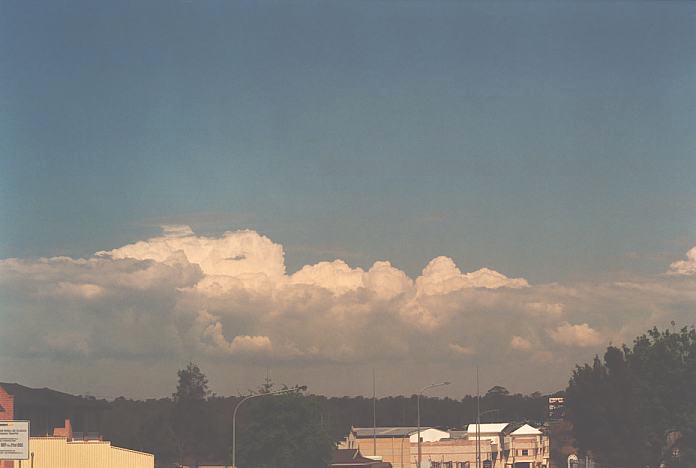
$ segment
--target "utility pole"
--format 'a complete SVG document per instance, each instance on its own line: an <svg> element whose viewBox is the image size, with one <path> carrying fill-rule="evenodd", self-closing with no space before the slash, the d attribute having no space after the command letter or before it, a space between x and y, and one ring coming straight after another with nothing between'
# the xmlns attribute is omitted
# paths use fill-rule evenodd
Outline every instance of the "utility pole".
<svg viewBox="0 0 696 468"><path fill-rule="evenodd" d="M477 404L476 435L476 468L481 468L480 463L481 454L480 443L480 399L479 376L479 368L477 364L476 369L476 378L477 400Z"/></svg>
<svg viewBox="0 0 696 468"><path fill-rule="evenodd" d="M236 418L237 412L239 408L242 404L250 399L259 397L276 395L280 394L291 393L297 390L294 388L288 388L290 389L285 389L267 393L260 393L249 395L241 399L236 405L233 412L232 423L232 468L237 468L236 463Z"/></svg>
<svg viewBox="0 0 696 468"><path fill-rule="evenodd" d="M376 456L376 384L375 369L373 366L373 455Z"/></svg>
<svg viewBox="0 0 696 468"><path fill-rule="evenodd" d="M417 395L417 468L421 468L421 439L420 432L421 434L420 411L420 398L422 394L427 390L437 387L443 386L450 385L450 382L446 381L447 382L438 383L429 385L420 390Z"/></svg>

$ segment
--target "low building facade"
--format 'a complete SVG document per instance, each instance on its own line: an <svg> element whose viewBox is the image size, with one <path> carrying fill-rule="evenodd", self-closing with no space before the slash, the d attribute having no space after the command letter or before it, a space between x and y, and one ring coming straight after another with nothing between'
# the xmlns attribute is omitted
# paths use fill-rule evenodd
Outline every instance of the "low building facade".
<svg viewBox="0 0 696 468"><path fill-rule="evenodd" d="M376 460L363 456L358 449L345 449L337 448L334 453L333 461L329 466L329 468L393 468L391 464L380 460Z"/></svg>
<svg viewBox="0 0 696 468"><path fill-rule="evenodd" d="M507 467L520 468L550 468L550 444L549 437L536 428L525 423L505 437L504 447L506 456L505 461Z"/></svg>
<svg viewBox="0 0 696 468"><path fill-rule="evenodd" d="M0 468L154 468L155 460L152 454L112 446L111 442L102 440L96 433L73 432L73 427L70 419L64 419L64 426L52 428L52 435L29 437L29 459L21 461L17 460L6 460L0 461ZM15 387L25 388L15 384L9 385L3 383L0 387L0 420L11 421L21 419L16 417L17 413L17 396L10 391Z"/></svg>
<svg viewBox="0 0 696 468"><path fill-rule="evenodd" d="M390 463L393 468L411 468L416 465L417 451L413 451L413 445L417 447L418 427L405 426L407 427L379 427L375 428L353 427L344 441L340 443L339 448L359 449L364 456L378 456L385 462ZM431 427L420 427L420 437L422 443L439 441L444 438L449 438L449 432Z"/></svg>
<svg viewBox="0 0 696 468"><path fill-rule="evenodd" d="M526 424L520 426L509 423L480 424L477 430L476 424L469 425L465 431L444 431L434 428L421 428L421 468L475 468L478 455L482 466L493 468L550 468L550 451L549 438L539 430ZM383 427L376 430L369 428L353 428L341 445L342 448L357 448L364 454L377 456L390 463L395 468L418 468L418 438L411 427Z"/></svg>
<svg viewBox="0 0 696 468"><path fill-rule="evenodd" d="M110 442L97 440L81 441L68 440L64 437L52 437L31 437L29 450L31 455L30 460L24 461L22 467L46 468L154 468L154 455L130 450L112 446ZM20 462L15 460L13 465L8 465L14 468L19 468Z"/></svg>

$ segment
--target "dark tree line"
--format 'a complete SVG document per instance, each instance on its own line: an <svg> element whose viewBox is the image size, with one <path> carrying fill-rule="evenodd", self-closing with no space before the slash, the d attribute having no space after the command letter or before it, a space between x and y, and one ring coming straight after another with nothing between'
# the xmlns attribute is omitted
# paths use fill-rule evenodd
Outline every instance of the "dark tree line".
<svg viewBox="0 0 696 468"><path fill-rule="evenodd" d="M671 468L696 467L696 330L684 328L677 332L653 330L635 340L632 347L608 347L602 358L575 368L566 391L566 419L550 425L553 459L562 465L568 454L579 450L581 456L588 454L605 466L618 468L667 466ZM172 398L138 401L120 398L108 403L108 409L103 416L102 433L117 445L155 453L161 465L181 460L228 461L230 456L232 411L241 397L222 397L208 394L206 381L199 369L189 367L179 373L180 386ZM249 467L295 466L291 461L321 465L328 455L327 447L344 438L351 426L372 426L372 399L362 397L328 397L295 392L288 395L251 400L238 415L239 463ZM539 425L547 418L547 398L537 393L530 395L511 394L501 387L492 387L481 400L481 411L496 410L485 414L482 421L525 421ZM474 420L476 398L469 396L462 399L423 397L421 401L421 421L424 426L462 428ZM416 424L416 395L381 398L377 400L377 424L381 426L412 426ZM181 383L190 377L204 390L193 394ZM273 386L269 383L258 391L269 391ZM289 440L291 445L276 450L282 443Z"/></svg>
<svg viewBox="0 0 696 468"><path fill-rule="evenodd" d="M666 466L670 468L696 467L696 330L692 327L673 332L654 329L634 341L633 346L609 347L603 356L574 370L566 392L566 419L548 425L554 466L563 466L568 453L588 454L606 466L617 468ZM57 391L29 389L16 385L15 392L39 392L42 405L61 418L72 417L76 405L88 409L90 426L81 429L79 419L75 425L79 430L97 430L117 446L154 453L159 466L171 466L175 463L229 462L232 436L232 413L241 396L223 397L209 393L206 376L195 364L190 363L178 373L179 383L171 397L141 401L121 397L111 401L80 397L69 397ZM363 397L328 397L309 394L302 388L288 394L250 400L238 414L238 464L250 468L309 466L324 466L335 443L344 438L352 426L372 426L372 399ZM495 386L481 398L482 422L507 421L544 423L547 415L547 397L537 393L531 395L511 394L503 387ZM462 399L423 397L421 401L421 425L448 428L463 428L474 420L476 398L469 396ZM416 426L416 395L379 398L376 403L378 426ZM257 392L268 392L274 388L268 381Z"/></svg>
<svg viewBox="0 0 696 468"><path fill-rule="evenodd" d="M223 397L210 394L205 377L195 364L191 364L179 372L179 385L172 397L142 401L119 398L110 402L103 416L102 430L104 437L118 446L154 453L159 466L170 466L175 463L229 462L232 436L232 413L241 396ZM308 394L300 390L288 394L254 399L241 407L237 417L238 465L256 468L279 466L325 466L334 444L346 436L351 426L372 426L372 399L363 397L328 397ZM503 387L493 387L481 400L481 410L496 409L482 417L483 422L502 421L527 421L538 424L544 421L547 411L547 399L538 393L533 395L509 394ZM421 397L421 425L461 429L474 420L475 398L468 396L462 399ZM376 403L378 426L416 426L416 395L379 398ZM258 392L270 391L273 385L267 382Z"/></svg>

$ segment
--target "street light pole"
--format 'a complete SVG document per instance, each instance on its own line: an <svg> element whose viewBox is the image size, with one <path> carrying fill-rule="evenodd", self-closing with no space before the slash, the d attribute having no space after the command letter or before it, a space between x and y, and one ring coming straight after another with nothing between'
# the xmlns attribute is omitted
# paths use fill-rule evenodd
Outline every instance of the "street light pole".
<svg viewBox="0 0 696 468"><path fill-rule="evenodd" d="M420 434L421 430L420 417L420 398L422 394L427 390L438 387L443 386L450 385L450 382L443 382L441 383L431 384L425 387L418 392L417 397L417 460L417 468L421 468L421 439Z"/></svg>
<svg viewBox="0 0 696 468"><path fill-rule="evenodd" d="M477 405L476 403L477 410L476 433L476 468L480 468L480 456L481 458L480 449L480 400L479 377L479 368L480 367L476 366L476 376L477 398Z"/></svg>
<svg viewBox="0 0 696 468"><path fill-rule="evenodd" d="M480 424L480 417L486 414L501 411L498 409L492 409L480 412L480 407L477 402L477 467L480 462L481 455Z"/></svg>
<svg viewBox="0 0 696 468"><path fill-rule="evenodd" d="M233 412L232 427L232 468L237 468L236 465L236 418L237 412L239 408L242 404L250 399L258 397L275 395L279 394L290 393L297 390L293 388L291 389L285 389L277 391L266 393L261 393L249 395L245 397L237 403L235 407Z"/></svg>

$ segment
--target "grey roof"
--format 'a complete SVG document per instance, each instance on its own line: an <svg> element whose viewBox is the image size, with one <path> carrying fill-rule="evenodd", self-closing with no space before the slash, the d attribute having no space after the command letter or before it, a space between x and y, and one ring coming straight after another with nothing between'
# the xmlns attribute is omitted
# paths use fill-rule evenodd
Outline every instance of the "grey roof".
<svg viewBox="0 0 696 468"><path fill-rule="evenodd" d="M406 426L404 427L377 427L374 431L376 437L399 437L408 436L417 432L418 428L416 427ZM352 430L357 438L369 438L373 437L373 427L353 427ZM432 427L421 427L421 431L424 431L428 429L432 429Z"/></svg>

